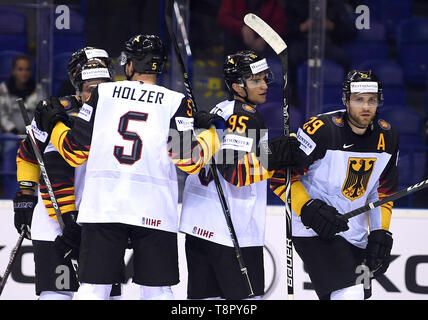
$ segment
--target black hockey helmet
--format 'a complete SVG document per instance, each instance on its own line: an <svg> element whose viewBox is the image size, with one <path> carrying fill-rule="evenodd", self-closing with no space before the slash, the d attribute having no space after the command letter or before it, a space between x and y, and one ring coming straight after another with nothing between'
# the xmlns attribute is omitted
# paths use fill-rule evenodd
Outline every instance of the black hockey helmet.
<svg viewBox="0 0 428 320"><path fill-rule="evenodd" d="M97 59L91 59L85 64L79 65L76 71L75 81L77 86L77 91L80 92L82 91L83 84L87 81L102 79L108 82L113 81L113 75L110 69L101 61Z"/></svg>
<svg viewBox="0 0 428 320"><path fill-rule="evenodd" d="M351 70L347 75L342 87L342 100L344 105L346 105L346 102L349 101L351 93L378 93L378 106L381 106L383 102L383 98L382 85L378 78L372 70L365 71L357 70Z"/></svg>
<svg viewBox="0 0 428 320"><path fill-rule="evenodd" d="M266 72L267 77L266 82L269 83L273 81L273 75L266 61L266 59L259 56L253 51L249 50L244 50L227 56L225 60L224 67L224 80L228 91L231 96L237 93L233 89L231 84L236 83L245 88L245 80L261 72Z"/></svg>
<svg viewBox="0 0 428 320"><path fill-rule="evenodd" d="M102 61L103 64L108 68L111 75L114 76L114 71L112 62L108 54L105 50L93 47L85 47L73 53L69 60L67 68L68 75L71 82L76 91L79 91L79 84L76 82L77 70L81 70L82 66L86 64L89 61L93 60L98 61Z"/></svg>
<svg viewBox="0 0 428 320"><path fill-rule="evenodd" d="M131 60L133 63L134 71L138 73L155 74L161 74L165 63L167 59L165 47L163 43L159 37L155 35L144 35L141 34L134 36L125 42L125 49L121 52L120 65L124 66Z"/></svg>

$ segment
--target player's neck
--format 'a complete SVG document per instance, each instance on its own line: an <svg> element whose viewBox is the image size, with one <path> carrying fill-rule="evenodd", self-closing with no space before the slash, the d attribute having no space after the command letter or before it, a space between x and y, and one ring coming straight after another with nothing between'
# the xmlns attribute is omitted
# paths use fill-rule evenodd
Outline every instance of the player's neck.
<svg viewBox="0 0 428 320"><path fill-rule="evenodd" d="M347 122L351 129L355 134L362 135L366 132L368 127L361 127L354 124L352 120L348 117L348 121Z"/></svg>
<svg viewBox="0 0 428 320"><path fill-rule="evenodd" d="M241 102L245 104L248 104L255 108L256 106L257 108L257 105L253 103L248 101L249 100L246 100L242 97L235 95L234 96L234 100L240 101Z"/></svg>
<svg viewBox="0 0 428 320"><path fill-rule="evenodd" d="M131 81L139 81L150 84L156 84L157 77L156 74L143 74L135 73L131 79Z"/></svg>

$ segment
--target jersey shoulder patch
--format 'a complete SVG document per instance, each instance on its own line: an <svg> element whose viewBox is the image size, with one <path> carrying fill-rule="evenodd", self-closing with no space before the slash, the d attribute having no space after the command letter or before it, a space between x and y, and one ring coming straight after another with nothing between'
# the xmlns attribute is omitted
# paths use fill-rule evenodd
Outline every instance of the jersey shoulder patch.
<svg viewBox="0 0 428 320"><path fill-rule="evenodd" d="M379 119L378 122L379 127L384 130L386 131L391 129L391 125L386 121L382 119Z"/></svg>
<svg viewBox="0 0 428 320"><path fill-rule="evenodd" d="M80 101L77 97L78 96L71 95L69 96L60 97L59 100L62 106L63 106L67 113L79 112L78 111L79 109L82 105Z"/></svg>

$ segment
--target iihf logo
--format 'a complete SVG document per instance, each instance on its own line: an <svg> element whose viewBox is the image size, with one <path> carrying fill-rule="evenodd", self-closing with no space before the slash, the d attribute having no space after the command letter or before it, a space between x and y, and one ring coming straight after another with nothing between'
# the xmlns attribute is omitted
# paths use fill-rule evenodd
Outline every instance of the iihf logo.
<svg viewBox="0 0 428 320"><path fill-rule="evenodd" d="M194 226L192 232L194 234L207 238L212 238L214 234L214 232L200 228L196 226Z"/></svg>
<svg viewBox="0 0 428 320"><path fill-rule="evenodd" d="M155 219L144 217L142 217L142 224L145 225L150 226L159 227L160 223L161 225L161 220L159 219Z"/></svg>

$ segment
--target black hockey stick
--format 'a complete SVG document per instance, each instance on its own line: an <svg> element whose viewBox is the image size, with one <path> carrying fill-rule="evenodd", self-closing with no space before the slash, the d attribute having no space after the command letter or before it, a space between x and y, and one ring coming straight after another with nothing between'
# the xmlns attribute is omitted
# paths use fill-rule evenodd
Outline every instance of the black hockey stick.
<svg viewBox="0 0 428 320"><path fill-rule="evenodd" d="M253 298L254 294L246 265L244 261L233 224L228 206L222 189L215 164L214 156L210 165L210 170L212 174L222 208L230 234L235 251L240 270L244 278L248 291L248 296ZM172 20L173 8L175 5L176 18L180 25L180 29L183 34L183 38L186 46L188 46L187 34L176 4L173 0L166 1L165 16L165 20L169 36L173 44L175 53L183 75L186 92L194 107L194 112L198 111L196 105L190 82L180 50L172 26ZM187 49L189 53L189 46Z"/></svg>
<svg viewBox="0 0 428 320"><path fill-rule="evenodd" d="M11 273L12 268L17 256L17 254L22 244L26 230L22 230L19 237L17 242L11 253L11 256L8 264L0 284L0 297L2 293L5 286L10 273Z"/></svg>
<svg viewBox="0 0 428 320"><path fill-rule="evenodd" d="M351 211L343 215L342 217L347 220L362 213L363 213L380 206L388 202L394 201L410 194L421 190L428 187L428 179L423 181L395 193L378 201L369 203L361 207Z"/></svg>
<svg viewBox="0 0 428 320"><path fill-rule="evenodd" d="M287 92L288 86L288 52L286 43L283 40L270 26L255 14L250 13L244 16L244 23L264 39L269 46L274 50L281 62L283 79L283 105L284 127L284 135L289 136L290 132L288 96ZM285 181L285 191L286 231L286 246L287 268L287 285L288 299L290 300L294 299L293 259L292 233L291 208L291 171L287 167Z"/></svg>
<svg viewBox="0 0 428 320"><path fill-rule="evenodd" d="M35 155L38 162L43 179L48 190L48 193L54 209L56 217L58 221L61 231L65 230L64 229L64 223L61 212L58 205L53 189L52 185L49 178L41 153L38 147L27 111L25 107L23 99L21 98L16 100L20 108L21 113L24 120L26 131L33 149ZM74 270L77 275L77 262L71 259ZM65 256L64 258L68 256L71 252L71 249Z"/></svg>

